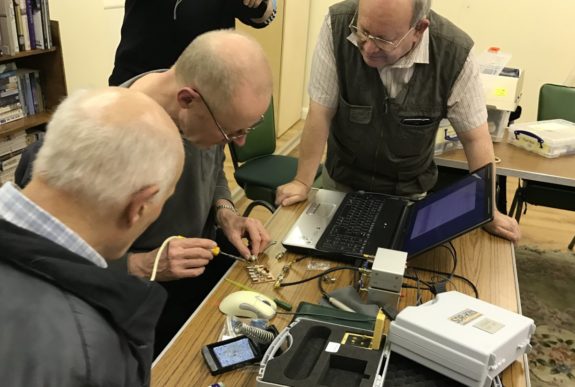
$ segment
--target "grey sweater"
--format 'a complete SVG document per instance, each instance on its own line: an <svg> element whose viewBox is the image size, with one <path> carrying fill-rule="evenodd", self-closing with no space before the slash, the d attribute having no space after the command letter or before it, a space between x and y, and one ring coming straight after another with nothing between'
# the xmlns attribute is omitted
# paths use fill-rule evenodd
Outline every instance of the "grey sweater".
<svg viewBox="0 0 575 387"><path fill-rule="evenodd" d="M212 209L217 200L224 199L231 201L231 196L227 180L224 173L223 164L225 159L224 146L218 145L213 146L208 149L199 149L187 140L183 139L185 154L184 170L173 195L166 203L159 218L138 238L131 248L133 252L152 250L160 246L167 237L175 235L181 235L185 237L198 237L213 238L215 234L215 217ZM130 87L135 81L148 73L144 73L120 85L124 87ZM156 72L162 72L167 70L157 70Z"/></svg>

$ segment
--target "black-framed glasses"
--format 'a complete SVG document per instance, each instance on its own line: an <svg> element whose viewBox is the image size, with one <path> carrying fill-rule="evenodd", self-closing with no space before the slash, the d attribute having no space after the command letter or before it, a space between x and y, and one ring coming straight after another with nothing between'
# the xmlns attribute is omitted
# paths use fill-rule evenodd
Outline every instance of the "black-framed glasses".
<svg viewBox="0 0 575 387"><path fill-rule="evenodd" d="M359 44L364 44L367 40L371 40L379 50L390 52L396 49L415 27L411 27L406 33L405 35L398 40L394 42L386 40L380 37L374 36L362 30L356 25L357 21L358 12L357 9L348 27L357 39Z"/></svg>
<svg viewBox="0 0 575 387"><path fill-rule="evenodd" d="M227 143L230 143L236 139L246 136L252 131L256 129L256 127L262 123L264 119L264 115L262 114L259 120L250 127L236 130L233 135L227 134L223 127L218 121L214 115L212 110L203 96L202 95L202 100L203 100L206 107L217 127L221 133ZM196 90L200 96L201 94Z"/></svg>

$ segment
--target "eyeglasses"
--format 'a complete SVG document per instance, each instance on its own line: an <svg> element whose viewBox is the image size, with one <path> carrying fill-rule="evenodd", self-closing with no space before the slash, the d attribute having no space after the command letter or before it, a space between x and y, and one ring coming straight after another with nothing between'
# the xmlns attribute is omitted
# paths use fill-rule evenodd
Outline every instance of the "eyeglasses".
<svg viewBox="0 0 575 387"><path fill-rule="evenodd" d="M371 40L379 50L390 52L396 49L401 43L415 27L411 27L406 33L405 35L395 42L389 41L384 39L380 37L374 36L366 32L361 30L358 26L354 24L358 15L358 11L356 11L353 18L348 27L354 35L358 40L358 44L364 44L367 40Z"/></svg>
<svg viewBox="0 0 575 387"><path fill-rule="evenodd" d="M264 115L260 116L259 120L250 127L236 130L233 135L228 135L222 126L217 120L214 115L206 100L202 96L202 98L207 109L219 130L227 143L230 143L236 139L246 136L252 131L256 129L256 127L262 123L264 119ZM200 94L198 90L198 94Z"/></svg>

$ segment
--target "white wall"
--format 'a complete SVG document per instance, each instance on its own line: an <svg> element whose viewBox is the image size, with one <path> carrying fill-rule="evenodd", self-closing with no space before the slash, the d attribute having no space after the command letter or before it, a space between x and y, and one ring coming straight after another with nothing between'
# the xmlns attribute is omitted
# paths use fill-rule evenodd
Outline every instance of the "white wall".
<svg viewBox="0 0 575 387"><path fill-rule="evenodd" d="M521 121L531 121L536 119L538 91L542 83L564 83L575 65L575 52L573 48L575 40L575 31L572 20L575 13L575 2L570 0L550 0L543 2L539 0L434 0L432 8L449 19L465 31L474 39L476 52L480 52L490 46L497 46L513 55L509 66L522 68L525 72L523 95L521 103L523 110ZM307 74L309 75L313 50L321 24L329 6L338 2L333 0L312 0L308 46ZM303 102L307 105L309 98Z"/></svg>
<svg viewBox="0 0 575 387"><path fill-rule="evenodd" d="M83 88L101 87L107 85L107 79L111 72L113 65L113 60L116 46L119 40L121 23L123 16L123 0L50 0L50 19L59 21L68 92Z"/></svg>
<svg viewBox="0 0 575 387"><path fill-rule="evenodd" d="M572 17L575 13L575 2L568 0L549 0L544 3L538 0L434 0L433 8L450 19L471 35L476 43L476 51L481 51L490 46L498 46L514 55L509 65L525 69L525 79L521 104L523 108L522 121L534 120L536 116L538 89L544 82L565 83L575 65L575 51L572 47L575 40L575 31L572 27ZM105 86L113 65L113 57L119 36L123 12L123 0L50 0L51 18L60 22L65 67L69 91L84 87ZM306 90L309 75L313 50L320 27L329 6L337 0L311 0L306 69ZM303 109L309 104L306 91Z"/></svg>

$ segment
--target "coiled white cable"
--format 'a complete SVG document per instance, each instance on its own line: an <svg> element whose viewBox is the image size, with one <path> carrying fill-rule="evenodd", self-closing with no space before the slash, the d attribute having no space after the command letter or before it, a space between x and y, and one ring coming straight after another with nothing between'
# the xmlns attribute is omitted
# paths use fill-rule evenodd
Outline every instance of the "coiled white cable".
<svg viewBox="0 0 575 387"><path fill-rule="evenodd" d="M150 281L154 281L156 276L158 266L161 255L167 245L171 240L179 238L184 238L181 236L171 236L167 238L166 238L158 250L157 254L156 254L152 271L150 278Z"/></svg>
<svg viewBox="0 0 575 387"><path fill-rule="evenodd" d="M244 324L244 323L238 320L233 320L232 323L233 328L236 333L245 335L249 338L258 343L265 344L271 343L275 337L275 333L259 328Z"/></svg>

